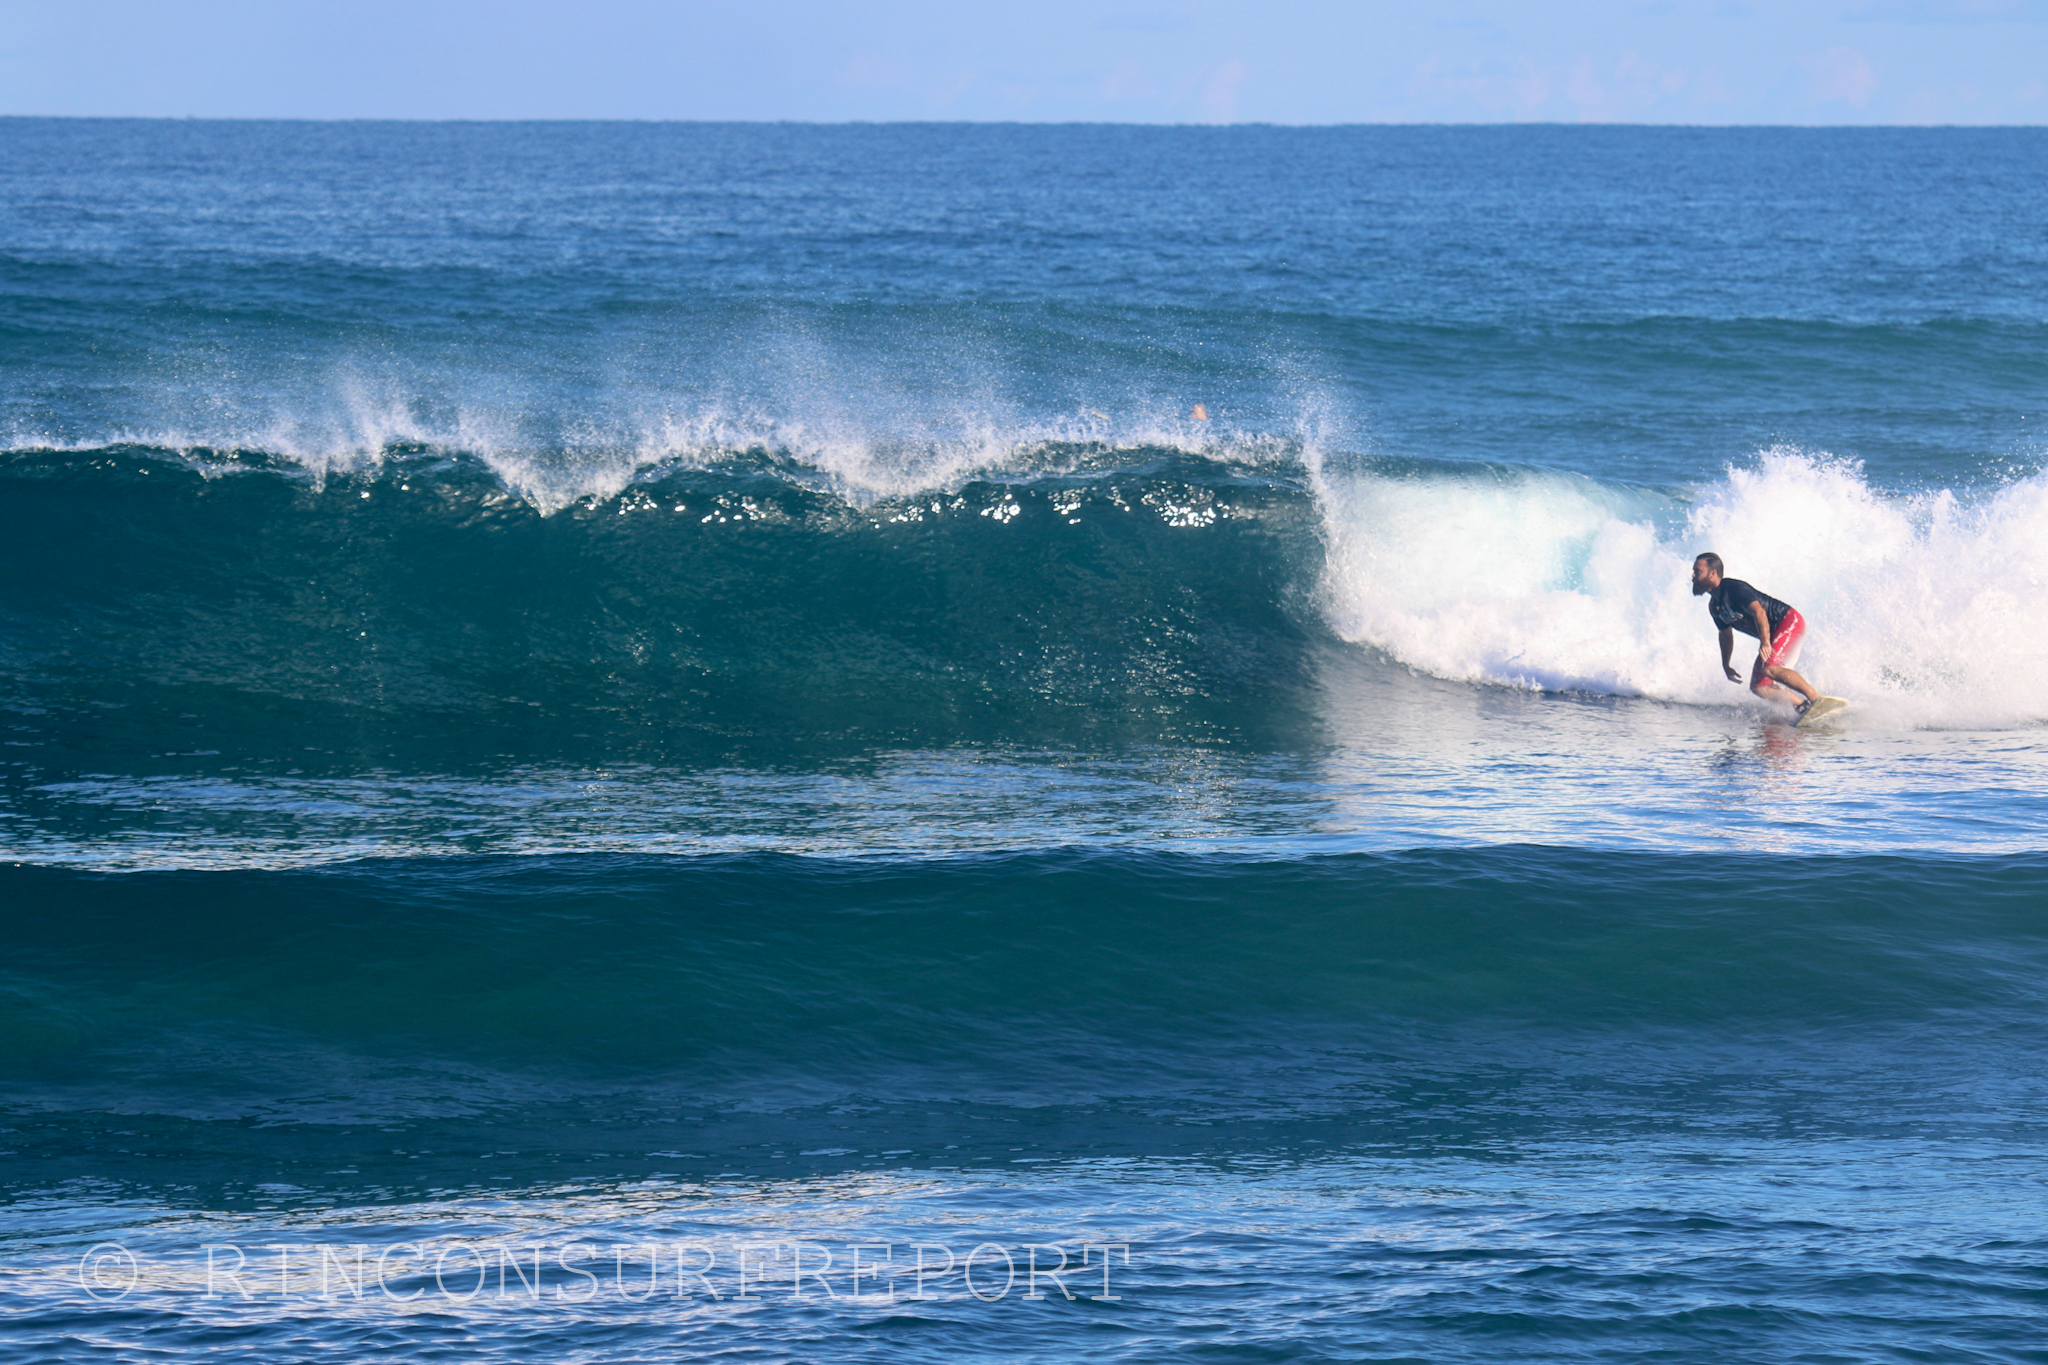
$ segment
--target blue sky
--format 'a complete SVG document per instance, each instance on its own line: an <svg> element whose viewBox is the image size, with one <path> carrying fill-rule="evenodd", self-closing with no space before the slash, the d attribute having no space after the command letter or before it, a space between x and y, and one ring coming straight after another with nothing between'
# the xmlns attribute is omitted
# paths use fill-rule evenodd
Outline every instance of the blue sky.
<svg viewBox="0 0 2048 1365"><path fill-rule="evenodd" d="M581 0L574 4L518 0L0 0L0 114L346 118L917 119L1274 123L1588 121L1707 123L2048 123L2048 0L1564 0L1543 4L1450 0L1429 4L1295 0L983 3L791 0Z"/></svg>

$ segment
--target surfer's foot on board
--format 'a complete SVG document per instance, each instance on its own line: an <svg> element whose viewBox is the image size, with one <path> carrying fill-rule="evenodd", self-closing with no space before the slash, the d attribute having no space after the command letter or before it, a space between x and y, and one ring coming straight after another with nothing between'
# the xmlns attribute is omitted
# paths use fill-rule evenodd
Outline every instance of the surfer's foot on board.
<svg viewBox="0 0 2048 1365"><path fill-rule="evenodd" d="M1851 703L1840 697L1822 695L1809 700L1797 708L1797 714L1794 724L1799 727L1810 727L1824 724L1840 713L1849 709Z"/></svg>

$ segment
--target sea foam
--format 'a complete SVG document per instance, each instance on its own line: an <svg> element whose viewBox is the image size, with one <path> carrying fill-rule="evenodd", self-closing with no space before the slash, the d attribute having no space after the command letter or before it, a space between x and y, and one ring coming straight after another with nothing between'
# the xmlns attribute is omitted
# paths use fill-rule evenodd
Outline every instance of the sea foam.
<svg viewBox="0 0 2048 1365"><path fill-rule="evenodd" d="M1317 469L1327 548L1321 595L1337 634L1439 678L1550 691L1587 691L1708 705L1746 696L1720 676L1714 630L1688 586L1691 559L1709 548L1724 556L1729 572L1796 606L1809 623L1800 669L1823 691L1850 696L1868 720L1917 726L2010 726L2048 718L2048 639L2039 604L2048 583L2048 477L2038 474L1967 496L1950 489L1900 494L1874 488L1857 463L1776 447L1707 486L1676 493L1618 487L1575 475L1494 467L1393 473L1368 465ZM1753 650L1745 636L1734 661L1746 673Z"/></svg>

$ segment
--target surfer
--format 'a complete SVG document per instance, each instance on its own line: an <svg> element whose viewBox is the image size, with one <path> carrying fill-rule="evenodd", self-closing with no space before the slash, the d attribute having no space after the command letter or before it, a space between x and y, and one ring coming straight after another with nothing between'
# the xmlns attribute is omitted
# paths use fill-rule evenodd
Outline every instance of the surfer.
<svg viewBox="0 0 2048 1365"><path fill-rule="evenodd" d="M1743 677L1731 664L1734 630L1756 636L1761 643L1749 678L1750 690L1764 699L1793 705L1802 720L1821 695L1791 665L1798 655L1804 631L1804 620L1794 608L1761 592L1745 581L1724 577L1724 563L1716 553L1706 551L1697 556L1692 567L1692 593L1696 596L1707 595L1710 615L1718 627L1723 670L1730 681L1741 682ZM1805 700L1794 703L1793 692Z"/></svg>

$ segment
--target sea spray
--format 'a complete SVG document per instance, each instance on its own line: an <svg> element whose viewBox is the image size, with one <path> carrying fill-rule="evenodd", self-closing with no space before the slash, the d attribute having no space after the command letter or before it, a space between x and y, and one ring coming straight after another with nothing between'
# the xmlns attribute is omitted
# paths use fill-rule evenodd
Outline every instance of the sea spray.
<svg viewBox="0 0 2048 1365"><path fill-rule="evenodd" d="M1579 476L1509 468L1388 470L1368 462L1342 472L1323 471L1319 487L1330 549L1322 592L1336 633L1442 678L1555 691L1589 691L1707 704L1731 700L1716 665L1713 628L1687 586L1693 555L1715 549L1737 575L1798 606L1810 625L1801 667L1825 690L1852 696L1877 725L2027 726L2048 715L2048 630L2039 629L2034 603L2048 586L2048 479L2036 474L1983 490L1895 493L1873 488L1855 463L1774 448L1728 470L1719 481L1671 492L1601 484Z"/></svg>

